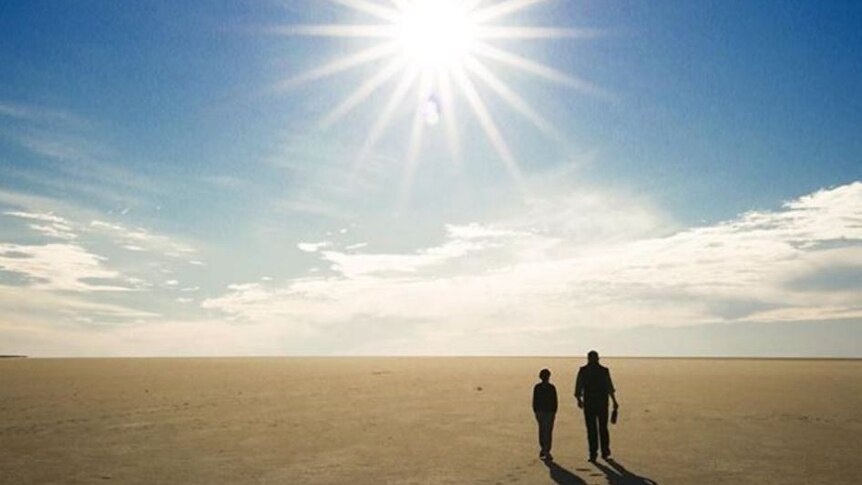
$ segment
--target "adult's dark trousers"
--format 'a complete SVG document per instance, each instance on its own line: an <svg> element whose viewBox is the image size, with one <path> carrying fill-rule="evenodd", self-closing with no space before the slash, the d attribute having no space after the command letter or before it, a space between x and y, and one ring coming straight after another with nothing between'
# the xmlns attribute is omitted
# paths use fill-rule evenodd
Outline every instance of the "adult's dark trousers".
<svg viewBox="0 0 862 485"><path fill-rule="evenodd" d="M535 414L538 425L538 436L540 449L543 454L547 454L551 452L553 430L555 417L555 413L551 412L536 412Z"/></svg>
<svg viewBox="0 0 862 485"><path fill-rule="evenodd" d="M584 410L590 456L595 458L600 447L603 455L610 455L608 423L608 405L589 405L589 403L585 403Z"/></svg>

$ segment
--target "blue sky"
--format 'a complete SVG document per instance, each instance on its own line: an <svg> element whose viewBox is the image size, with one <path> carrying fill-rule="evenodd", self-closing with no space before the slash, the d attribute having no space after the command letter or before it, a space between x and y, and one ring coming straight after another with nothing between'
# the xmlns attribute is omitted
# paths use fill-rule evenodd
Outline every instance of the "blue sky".
<svg viewBox="0 0 862 485"><path fill-rule="evenodd" d="M537 128L478 80L476 86L522 174L514 179L461 94L439 124L425 127L410 183L404 181L415 96L399 101L390 128L360 161L368 132L396 87L397 76L330 127L320 121L359 85L385 68L386 59L284 90L277 85L321 65L375 44L373 40L276 35L273 30L292 25L378 23L378 18L327 0L249 2L4 2L0 10L0 308L7 317L0 328L0 352L42 355L289 354L575 354L597 345L610 353L696 355L860 355L862 262L862 7L856 2L610 2L541 1L499 20L502 25L596 29L590 37L495 41L494 45L579 78L595 89L572 89L489 59L484 63L560 133L557 139ZM462 156L452 157L444 124L456 119ZM811 335L828 335L814 346Z"/></svg>

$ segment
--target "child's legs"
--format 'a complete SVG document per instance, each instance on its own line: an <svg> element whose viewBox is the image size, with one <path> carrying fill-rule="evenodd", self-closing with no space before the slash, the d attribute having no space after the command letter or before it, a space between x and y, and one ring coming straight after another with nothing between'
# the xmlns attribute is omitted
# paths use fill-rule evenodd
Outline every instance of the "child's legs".
<svg viewBox="0 0 862 485"><path fill-rule="evenodd" d="M550 452L552 441L552 434L555 416L555 413L541 412L537 412L536 417L539 429L539 441L540 449L544 452Z"/></svg>

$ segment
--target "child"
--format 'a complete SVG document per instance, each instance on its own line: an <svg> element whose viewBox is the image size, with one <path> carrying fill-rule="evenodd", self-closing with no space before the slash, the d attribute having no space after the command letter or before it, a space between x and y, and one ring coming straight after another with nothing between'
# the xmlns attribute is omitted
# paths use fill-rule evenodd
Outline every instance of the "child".
<svg viewBox="0 0 862 485"><path fill-rule="evenodd" d="M540 459L550 461L554 460L551 454L552 437L555 415L558 405L556 389L554 385L549 383L549 379L551 374L548 369L542 369L539 374L541 382L535 385L533 393L533 398L532 405L539 428Z"/></svg>

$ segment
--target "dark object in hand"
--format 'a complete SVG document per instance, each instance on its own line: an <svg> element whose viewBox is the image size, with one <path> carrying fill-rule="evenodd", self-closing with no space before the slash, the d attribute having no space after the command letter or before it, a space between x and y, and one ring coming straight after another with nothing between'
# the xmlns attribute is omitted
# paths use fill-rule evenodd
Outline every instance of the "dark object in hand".
<svg viewBox="0 0 862 485"><path fill-rule="evenodd" d="M618 409L616 408L614 408L611 415L610 420L610 421L612 424L616 424L618 419Z"/></svg>

